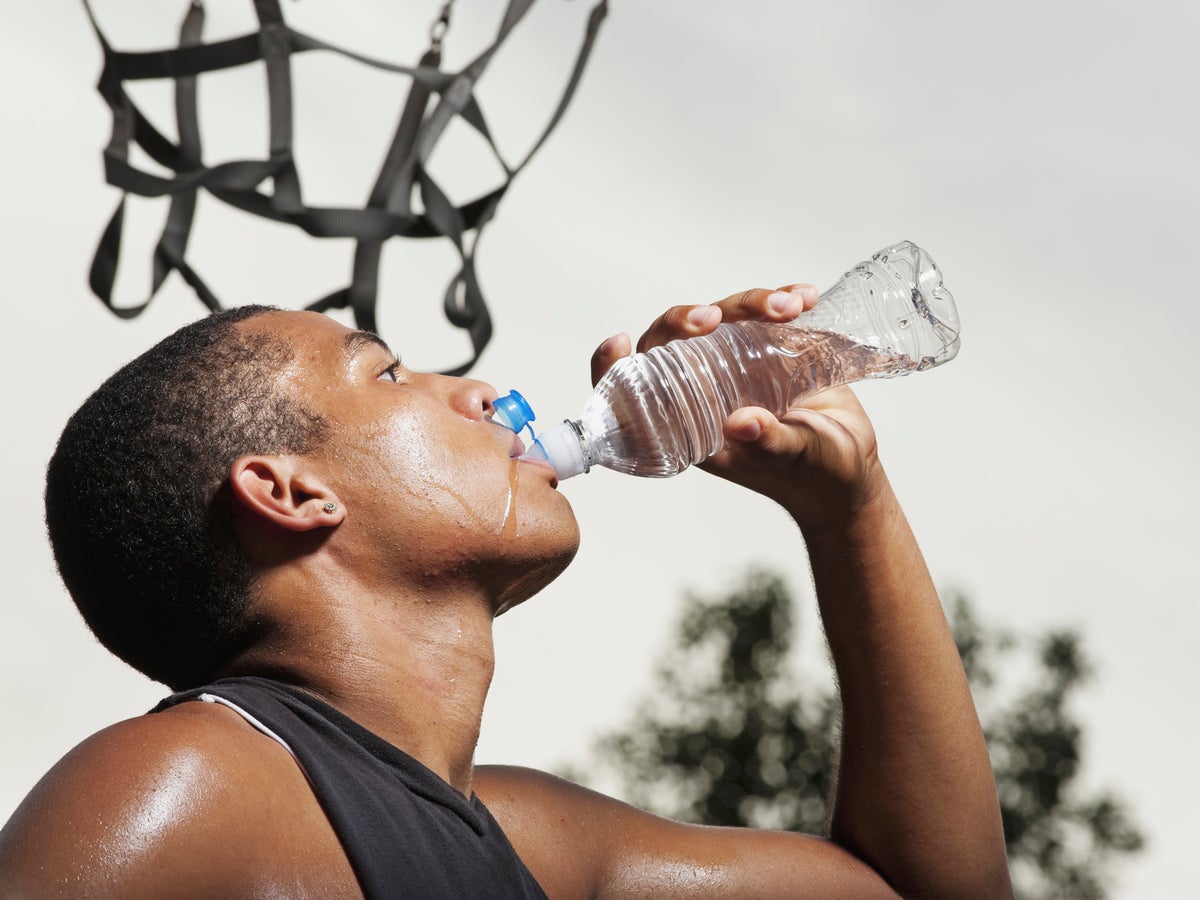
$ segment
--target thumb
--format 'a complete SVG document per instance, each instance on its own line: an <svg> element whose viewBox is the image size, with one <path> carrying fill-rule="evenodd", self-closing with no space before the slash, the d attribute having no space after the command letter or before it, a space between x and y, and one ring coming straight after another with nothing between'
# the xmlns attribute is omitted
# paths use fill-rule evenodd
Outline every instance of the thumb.
<svg viewBox="0 0 1200 900"><path fill-rule="evenodd" d="M811 441L811 428L795 427L802 423L790 422L790 427L767 410L759 407L744 407L733 412L724 423L724 433L730 449L747 460L768 458L795 457L803 453Z"/></svg>
<svg viewBox="0 0 1200 900"><path fill-rule="evenodd" d="M725 449L701 464L706 471L772 497L791 480L791 472L812 441L807 429L799 429L781 421L768 410L757 407L743 407L733 412L724 423Z"/></svg>
<svg viewBox="0 0 1200 900"><path fill-rule="evenodd" d="M858 483L865 474L866 453L859 439L842 423L814 409L792 408L781 421L764 408L748 407L737 410L727 418L724 428L728 449L720 461L726 476L742 483L770 474L777 477L785 472L791 478L804 471L813 474L821 472L835 481ZM747 474L741 477L735 473L739 470Z"/></svg>

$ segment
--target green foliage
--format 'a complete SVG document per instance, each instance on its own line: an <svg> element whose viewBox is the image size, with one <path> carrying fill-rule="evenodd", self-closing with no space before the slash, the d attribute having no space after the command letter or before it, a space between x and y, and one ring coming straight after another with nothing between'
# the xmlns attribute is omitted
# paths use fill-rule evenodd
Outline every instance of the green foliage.
<svg viewBox="0 0 1200 900"><path fill-rule="evenodd" d="M718 603L688 595L678 635L656 669L654 689L629 726L599 740L598 759L620 773L627 799L632 803L681 820L718 825L741 825L811 831L822 829L829 789L836 701L832 692L806 698L785 665L794 632L792 601L779 577L754 571L738 589Z"/></svg>
<svg viewBox="0 0 1200 900"><path fill-rule="evenodd" d="M627 726L598 739L589 772L615 775L627 800L659 814L695 823L765 827L818 833L824 831L833 767L838 702L832 683L804 688L787 665L795 630L792 599L779 576L752 570L729 595L709 598L687 595L679 626L655 673L653 686ZM1102 900L1107 894L1112 862L1143 847L1143 837L1122 802L1109 792L1085 795L1077 783L1084 733L1068 703L1092 673L1077 632L1053 631L1027 639L981 625L964 595L945 598L952 629L980 714L995 769L1008 848L1018 896L1030 900ZM1004 694L1012 670L1031 654L1034 671L1028 687ZM578 781L583 769L568 773Z"/></svg>
<svg viewBox="0 0 1200 900"><path fill-rule="evenodd" d="M981 718L995 771L1007 846L1019 897L1064 900L1100 900L1108 895L1111 863L1119 857L1138 852L1145 840L1122 801L1108 791L1085 796L1077 783L1084 742L1082 725L1071 715L1070 700L1092 675L1092 668L1083 651L1081 635L1069 630L1052 630L1021 642L1005 631L985 629L976 619L964 595L947 597L948 615ZM994 694L1000 668L1017 649L1027 650L1037 668L1028 685L1003 703Z"/></svg>

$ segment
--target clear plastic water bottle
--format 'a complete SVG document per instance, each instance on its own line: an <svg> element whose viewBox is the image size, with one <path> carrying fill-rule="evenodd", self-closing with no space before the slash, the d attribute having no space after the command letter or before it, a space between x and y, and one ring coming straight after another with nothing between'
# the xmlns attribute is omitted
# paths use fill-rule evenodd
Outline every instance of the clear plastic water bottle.
<svg viewBox="0 0 1200 900"><path fill-rule="evenodd" d="M827 388L869 378L892 377L937 366L955 357L959 347L959 323L954 301L930 255L909 241L888 247L853 268L821 296L816 306L789 323L744 322L721 325L708 336L678 340L620 360L597 384L580 417L542 432L525 456L546 460L554 467L560 480L584 473L597 465L628 474L651 477L672 476L720 451L724 447L723 422L738 407L760 406L780 416L794 403Z"/></svg>

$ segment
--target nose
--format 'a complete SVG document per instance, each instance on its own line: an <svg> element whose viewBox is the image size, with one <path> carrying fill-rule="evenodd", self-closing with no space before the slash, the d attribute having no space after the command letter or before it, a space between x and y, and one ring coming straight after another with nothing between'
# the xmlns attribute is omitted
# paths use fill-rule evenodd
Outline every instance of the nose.
<svg viewBox="0 0 1200 900"><path fill-rule="evenodd" d="M470 419L479 420L490 418L494 411L493 402L499 395L497 390L488 383L472 379L447 377L450 403L456 412Z"/></svg>

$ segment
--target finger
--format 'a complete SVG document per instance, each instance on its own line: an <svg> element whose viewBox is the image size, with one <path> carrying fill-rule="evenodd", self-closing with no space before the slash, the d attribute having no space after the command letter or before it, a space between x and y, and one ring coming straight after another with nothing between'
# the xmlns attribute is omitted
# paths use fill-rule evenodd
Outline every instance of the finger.
<svg viewBox="0 0 1200 900"><path fill-rule="evenodd" d="M797 294L801 297L804 312L811 309L817 304L820 296L820 291L814 285L807 283L793 283L776 288L777 292L782 292L792 294Z"/></svg>
<svg viewBox="0 0 1200 900"><path fill-rule="evenodd" d="M631 340L627 334L620 333L604 341L597 349L591 357L591 376L593 387L597 383L614 363L630 354L631 350Z"/></svg>
<svg viewBox="0 0 1200 900"><path fill-rule="evenodd" d="M761 462L771 459L781 462L798 460L805 455L812 457L809 462L820 462L836 456L854 455L854 447L858 442L853 432L837 419L815 409L800 407L791 409L782 417L776 417L767 410L756 407L744 407L733 412L726 420L723 430L726 438L728 459L721 461L728 465L736 464L736 460Z"/></svg>
<svg viewBox="0 0 1200 900"><path fill-rule="evenodd" d="M675 339L698 336L709 333L719 325L722 319L719 307L715 305L696 305L692 306L675 306L656 319L639 339L637 346L638 352L644 352L652 347L661 345Z"/></svg>
<svg viewBox="0 0 1200 900"><path fill-rule="evenodd" d="M817 303L818 291L813 285L797 283L781 287L773 291L762 289L749 290L727 297L715 305L721 309L723 320L730 322L750 320L765 321L789 321L807 309L811 309Z"/></svg>
<svg viewBox="0 0 1200 900"><path fill-rule="evenodd" d="M778 454L786 450L795 453L802 452L803 446L797 446L797 434L782 426L778 418L765 409L757 407L744 407L733 412L724 423L724 434L731 448L751 449L757 453Z"/></svg>
<svg viewBox="0 0 1200 900"><path fill-rule="evenodd" d="M741 292L712 305L674 306L654 321L637 342L637 351L642 352L675 339L699 336L710 333L723 321L729 322L750 320L787 322L815 305L819 295L815 286L802 283L784 285L776 290L754 289Z"/></svg>
<svg viewBox="0 0 1200 900"><path fill-rule="evenodd" d="M756 489L755 480L769 481L779 477L781 467L785 468L804 454L813 434L794 427L795 423L784 423L767 410L759 407L744 407L733 412L726 420L723 427L726 444L724 449L699 465L712 473Z"/></svg>
<svg viewBox="0 0 1200 900"><path fill-rule="evenodd" d="M702 465L710 471L756 490L768 492L773 482L793 480L798 468L842 467L838 460L848 460L853 454L854 437L841 424L814 410L793 409L780 419L763 408L746 407L733 412L723 424L727 447Z"/></svg>

